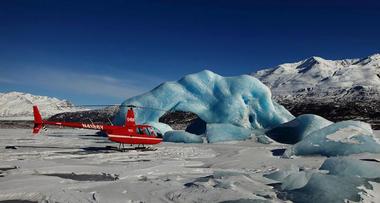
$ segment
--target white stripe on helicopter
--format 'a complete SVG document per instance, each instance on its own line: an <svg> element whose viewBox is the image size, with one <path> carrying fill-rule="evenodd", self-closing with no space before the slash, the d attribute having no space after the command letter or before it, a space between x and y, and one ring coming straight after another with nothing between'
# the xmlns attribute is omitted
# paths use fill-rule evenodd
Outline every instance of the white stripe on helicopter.
<svg viewBox="0 0 380 203"><path fill-rule="evenodd" d="M144 137L132 136L122 135L118 135L108 134L108 137L115 138L127 138L136 139L140 139L155 140L162 140L161 138L149 137Z"/></svg>

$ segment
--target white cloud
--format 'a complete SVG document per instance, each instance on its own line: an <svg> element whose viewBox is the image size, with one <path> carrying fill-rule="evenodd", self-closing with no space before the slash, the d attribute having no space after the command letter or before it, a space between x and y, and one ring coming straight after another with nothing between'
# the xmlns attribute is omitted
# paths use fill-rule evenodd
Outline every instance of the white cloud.
<svg viewBox="0 0 380 203"><path fill-rule="evenodd" d="M43 87L52 90L63 91L83 94L86 95L95 95L119 98L126 98L140 94L152 88L160 83L161 79L133 72L117 77L109 75L104 75L80 72L70 72L60 69L34 68L30 68L19 71L22 74L13 72L4 78L0 78L0 82L16 84L26 86Z"/></svg>

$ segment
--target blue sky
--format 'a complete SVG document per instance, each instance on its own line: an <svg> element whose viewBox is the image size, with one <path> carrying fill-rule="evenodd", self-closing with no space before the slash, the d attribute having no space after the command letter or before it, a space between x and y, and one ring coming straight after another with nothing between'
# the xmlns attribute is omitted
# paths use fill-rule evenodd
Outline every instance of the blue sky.
<svg viewBox="0 0 380 203"><path fill-rule="evenodd" d="M239 75L252 72L262 68L274 66L286 62L292 62L316 55L328 59L357 58L380 52L380 11L380 1L361 0L321 1L278 0L260 1L208 1L204 0L182 1L169 0L109 1L93 1L3 0L0 3L0 92L19 91L68 99L77 104L92 104L121 103L124 99L151 89L162 82L169 80L176 80L186 74L208 69L225 76Z"/></svg>

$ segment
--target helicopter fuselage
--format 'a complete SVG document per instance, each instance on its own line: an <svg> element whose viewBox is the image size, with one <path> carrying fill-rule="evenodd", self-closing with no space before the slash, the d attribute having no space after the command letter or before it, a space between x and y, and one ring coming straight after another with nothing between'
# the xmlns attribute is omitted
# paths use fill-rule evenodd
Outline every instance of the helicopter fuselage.
<svg viewBox="0 0 380 203"><path fill-rule="evenodd" d="M108 137L110 141L122 144L152 145L162 143L162 137L158 136L151 126L147 125L135 125L134 113L132 109L129 109L127 114L126 119L125 125L121 126L113 125L109 125L89 123L69 122L58 122L43 120L40 114L37 106L33 106L34 116L34 124L33 133L37 134L43 126L48 125L62 126L66 127L77 128L90 129L103 131Z"/></svg>

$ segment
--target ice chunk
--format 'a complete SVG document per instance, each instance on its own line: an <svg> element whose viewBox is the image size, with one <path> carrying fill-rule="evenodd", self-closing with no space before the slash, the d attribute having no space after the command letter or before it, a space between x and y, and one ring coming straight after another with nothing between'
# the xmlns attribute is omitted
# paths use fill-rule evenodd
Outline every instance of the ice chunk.
<svg viewBox="0 0 380 203"><path fill-rule="evenodd" d="M293 155L313 155L317 154L327 156L334 156L347 155L367 152L372 153L380 153L380 145L374 137L370 125L366 123L357 121L342 121L328 126L319 130L315 131L307 136L301 141L292 146L285 151L284 156L289 157Z"/></svg>
<svg viewBox="0 0 380 203"><path fill-rule="evenodd" d="M328 171L328 174L333 175L339 176L350 179L351 178L359 178L367 181L362 185L356 185L357 188L363 190L359 193L364 202L379 202L380 196L378 192L379 190L380 167L380 163L371 161L356 160L356 159L345 157L335 157L326 159L320 168L320 170L324 170Z"/></svg>
<svg viewBox="0 0 380 203"><path fill-rule="evenodd" d="M280 143L293 144L297 143L309 134L315 131L325 127L332 124L333 122L327 120L317 115L309 114L304 114L306 115L301 115L294 119L286 123L277 126L266 132L267 136Z"/></svg>
<svg viewBox="0 0 380 203"><path fill-rule="evenodd" d="M362 199L359 194L362 190L357 187L366 184L365 180L359 178L351 177L340 177L332 175L328 175L314 172L305 186L292 190L286 190L285 193L286 198L294 202L322 202L326 203L345 202L345 200L349 200L358 202Z"/></svg>
<svg viewBox="0 0 380 203"><path fill-rule="evenodd" d="M279 181L282 187L275 187L276 190L280 190L281 198L285 200L290 200L294 202L348 202L346 200L358 202L367 194L375 194L373 186L374 182L379 182L380 174L380 164L375 162L369 162L339 157L341 158L330 158L325 161L320 168L320 170L306 170L300 171L293 166L291 168L278 171L270 174L264 175L264 177ZM329 171L327 175L325 171Z"/></svg>
<svg viewBox="0 0 380 203"><path fill-rule="evenodd" d="M357 160L350 158L344 158L340 157L336 158L335 157L333 158L329 158L325 160L325 161L320 168L320 170L325 170L329 171L329 174L343 176L350 176L366 178L380 178L380 163L367 161Z"/></svg>
<svg viewBox="0 0 380 203"><path fill-rule="evenodd" d="M273 140L268 137L265 133L267 130L268 129L251 129L251 137L253 137L254 136L257 142L264 144L268 144L273 143Z"/></svg>
<svg viewBox="0 0 380 203"><path fill-rule="evenodd" d="M235 126L231 124L207 124L206 131L207 142L211 143L238 140L245 140L251 138L251 130L250 130L246 128Z"/></svg>
<svg viewBox="0 0 380 203"><path fill-rule="evenodd" d="M286 109L272 100L270 89L253 76L245 75L234 77L223 77L210 71L205 70L201 72L185 76L181 79L175 82L166 82L160 85L149 92L129 99L123 102L124 105L133 105L147 107L151 107L151 109L145 109L135 108L136 122L139 123L158 122L159 119L166 111L153 110L152 108L174 111L182 111L195 113L203 120L207 123L227 123L238 126L248 128L271 128L277 125L288 121L294 118ZM127 108L121 107L115 119L115 124L123 124Z"/></svg>
<svg viewBox="0 0 380 203"><path fill-rule="evenodd" d="M282 170L279 170L269 174L265 174L264 177L274 180L278 181L282 181L288 176L291 174L299 171L299 168L293 165L291 165L286 168Z"/></svg>
<svg viewBox="0 0 380 203"><path fill-rule="evenodd" d="M282 190L292 190L304 187L307 184L314 172L312 171L297 171L299 172L290 173L285 179L284 177L283 183L281 186Z"/></svg>
<svg viewBox="0 0 380 203"><path fill-rule="evenodd" d="M193 134L181 130L178 130L174 131L167 131L164 135L163 139L165 142L169 142L186 143L203 143L203 140L201 136Z"/></svg>
<svg viewBox="0 0 380 203"><path fill-rule="evenodd" d="M269 174L265 174L264 177L281 182L281 190L292 190L294 189L301 188L306 185L309 180L311 177L314 171L302 171L297 167L293 165L289 165L291 166L281 170L279 170L275 172Z"/></svg>

